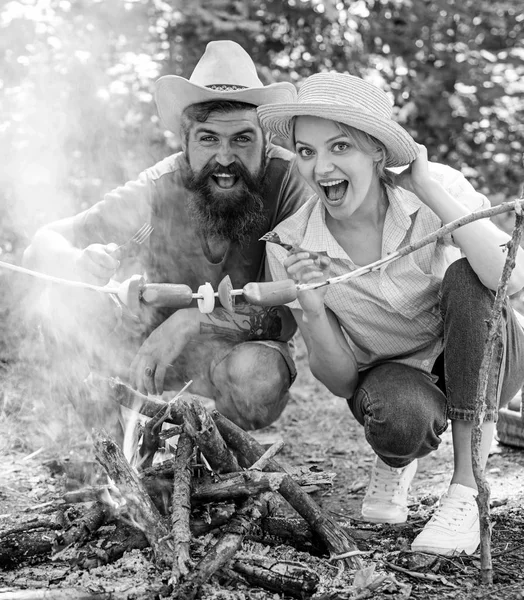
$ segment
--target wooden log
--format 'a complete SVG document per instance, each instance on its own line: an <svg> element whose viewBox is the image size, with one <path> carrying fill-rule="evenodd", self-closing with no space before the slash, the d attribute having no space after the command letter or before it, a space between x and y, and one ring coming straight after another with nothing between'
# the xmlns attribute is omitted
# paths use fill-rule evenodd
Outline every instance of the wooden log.
<svg viewBox="0 0 524 600"><path fill-rule="evenodd" d="M175 552L172 568L171 582L175 587L181 578L185 577L189 571L191 534L190 527L192 470L191 459L193 455L194 447L192 438L186 433L182 433L178 440L175 458L172 501L171 528Z"/></svg>
<svg viewBox="0 0 524 600"><path fill-rule="evenodd" d="M231 568L242 575L251 585L255 585L282 595L289 595L301 599L315 593L320 580L319 576L311 569L302 564L295 562L283 561L262 557L254 557L241 560L236 560L232 563Z"/></svg>
<svg viewBox="0 0 524 600"><path fill-rule="evenodd" d="M129 464L119 446L104 432L94 430L93 435L95 455L126 501L128 509L134 520L144 532L153 550L156 561L160 566L171 566L174 548L169 536L169 531L161 516L138 477Z"/></svg>
<svg viewBox="0 0 524 600"><path fill-rule="evenodd" d="M82 543L97 530L103 525L106 519L108 512L107 506L98 502L91 507L79 518L74 520L70 526L62 533L58 534L56 538L56 550L60 550L74 543Z"/></svg>
<svg viewBox="0 0 524 600"><path fill-rule="evenodd" d="M313 530L322 538L331 553L340 554L354 550L359 550L352 537L333 520L323 512L320 508L293 480L290 476L286 476L281 484L279 492L310 525ZM222 436L228 445L235 450L252 464L264 454L264 448L246 432L231 422L217 411L213 411L212 416ZM352 568L362 568L363 562L359 556L351 556L343 560ZM275 472L281 472L285 470L273 459L269 461L268 468Z"/></svg>
<svg viewBox="0 0 524 600"><path fill-rule="evenodd" d="M232 504L224 504L220 505L212 506L205 518L192 518L190 525L192 535L196 537L204 535L221 527L227 523L235 513L236 507Z"/></svg>
<svg viewBox="0 0 524 600"><path fill-rule="evenodd" d="M0 600L116 600L129 598L128 593L131 590L126 590L126 595L109 591L107 592L93 592L88 589L82 588L46 588L44 589L31 589L0 592Z"/></svg>
<svg viewBox="0 0 524 600"><path fill-rule="evenodd" d="M301 486L332 486L337 473L330 471L311 471L309 467L299 466L285 466L285 472L290 476ZM173 479L173 468L174 462L172 458L167 460L147 469L140 473L140 477L147 487L149 481L153 481L157 479ZM229 477L231 474L223 474L220 479Z"/></svg>
<svg viewBox="0 0 524 600"><path fill-rule="evenodd" d="M178 600L194 600L199 593L202 585L209 580L212 575L229 562L241 546L246 533L248 533L259 513L256 500L251 497L245 501L226 526L226 531L217 542L196 566L189 576L174 592L173 599Z"/></svg>
<svg viewBox="0 0 524 600"><path fill-rule="evenodd" d="M185 430L193 439L213 470L217 473L225 473L239 471L240 469L237 459L228 447L222 438L211 416L201 401L195 396L191 396L191 398L182 400L180 402L179 408L184 417L184 426Z"/></svg>
<svg viewBox="0 0 524 600"><path fill-rule="evenodd" d="M40 520L33 524L47 525L43 528L38 529L34 527L21 525L4 532L0 540L0 566L6 569L13 568L29 559L48 555L74 543L82 543L104 523L107 512L106 507L98 503L90 507L67 527L64 522L61 513L51 522Z"/></svg>
<svg viewBox="0 0 524 600"><path fill-rule="evenodd" d="M3 569L11 569L31 558L41 555L49 555L52 550L55 537L53 531L46 530L42 532L34 530L27 532L19 532L7 536L1 540L0 547L0 567Z"/></svg>
<svg viewBox="0 0 524 600"><path fill-rule="evenodd" d="M219 480L214 481L209 477L204 477L194 483L190 499L194 502L222 502L238 498L246 498L250 496L256 496L262 492L271 491L277 491L285 475L281 473L263 473L255 471L251 472L246 471L223 475Z"/></svg>

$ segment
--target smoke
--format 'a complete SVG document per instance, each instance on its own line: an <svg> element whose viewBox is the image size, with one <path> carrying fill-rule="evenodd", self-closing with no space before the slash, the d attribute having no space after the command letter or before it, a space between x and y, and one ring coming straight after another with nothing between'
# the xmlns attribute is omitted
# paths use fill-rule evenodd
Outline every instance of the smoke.
<svg viewBox="0 0 524 600"><path fill-rule="evenodd" d="M160 48L143 34L150 29L150 18L143 3L103 2L76 3L63 1L43 0L36 2L7 2L0 7L0 218L0 260L21 264L23 252L40 226L75 214L99 200L105 192L137 176L139 172L169 152L162 141L152 95L152 83L159 75ZM102 362L107 355L105 344L95 339L94 323L110 330L115 308L90 297L86 311L84 300L67 288L41 286L23 275L14 275L0 269L0 281L4 290L0 304L2 319L0 347L4 396L0 406L0 415L27 428L16 439L29 445L28 425L38 443L74 443L86 438L77 414L68 407L71 399L89 416L90 409L81 382L88 362Z"/></svg>

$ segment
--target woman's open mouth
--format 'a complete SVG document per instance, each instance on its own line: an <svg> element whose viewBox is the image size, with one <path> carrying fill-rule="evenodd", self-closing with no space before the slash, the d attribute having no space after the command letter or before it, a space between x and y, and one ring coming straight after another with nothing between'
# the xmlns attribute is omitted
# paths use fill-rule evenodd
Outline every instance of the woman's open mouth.
<svg viewBox="0 0 524 600"><path fill-rule="evenodd" d="M338 179L336 180L319 182L319 187L323 190L326 200L330 203L335 204L340 203L343 199L346 193L348 186L348 180Z"/></svg>

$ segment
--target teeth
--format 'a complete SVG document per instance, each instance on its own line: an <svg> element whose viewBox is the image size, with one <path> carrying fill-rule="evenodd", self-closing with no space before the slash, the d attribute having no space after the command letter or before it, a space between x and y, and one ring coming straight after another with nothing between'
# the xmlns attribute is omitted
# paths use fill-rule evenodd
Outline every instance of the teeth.
<svg viewBox="0 0 524 600"><path fill-rule="evenodd" d="M234 177L234 175L222 173L215 173L215 176L225 178L230 178Z"/></svg>
<svg viewBox="0 0 524 600"><path fill-rule="evenodd" d="M320 185L323 187L330 187L344 182L344 180L336 180L327 182L320 183L319 181L319 185Z"/></svg>

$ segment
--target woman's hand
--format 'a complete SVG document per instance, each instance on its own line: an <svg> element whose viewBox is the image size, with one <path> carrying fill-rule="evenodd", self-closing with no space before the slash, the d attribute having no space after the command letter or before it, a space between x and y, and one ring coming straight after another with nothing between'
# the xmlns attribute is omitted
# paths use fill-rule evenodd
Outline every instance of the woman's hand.
<svg viewBox="0 0 524 600"><path fill-rule="evenodd" d="M164 382L167 369L180 355L191 338L195 335L199 325L199 311L195 309L180 309L156 328L142 344L130 367L130 380L139 392L144 394L161 395L164 390Z"/></svg>
<svg viewBox="0 0 524 600"><path fill-rule="evenodd" d="M429 171L428 164L428 157L427 148L421 144L417 144L420 152L416 159L401 173L395 177L395 183L396 185L414 193L424 202L424 192L426 188L432 181Z"/></svg>
<svg viewBox="0 0 524 600"><path fill-rule="evenodd" d="M289 277L299 284L304 284L313 283L326 280L329 274L329 268L332 260L325 256L320 256L315 259L311 258L310 252L305 251L291 252L283 263ZM298 300L303 310L305 317L308 314L317 314L324 309L324 300L327 290L327 286L313 290L301 291L298 294Z"/></svg>

